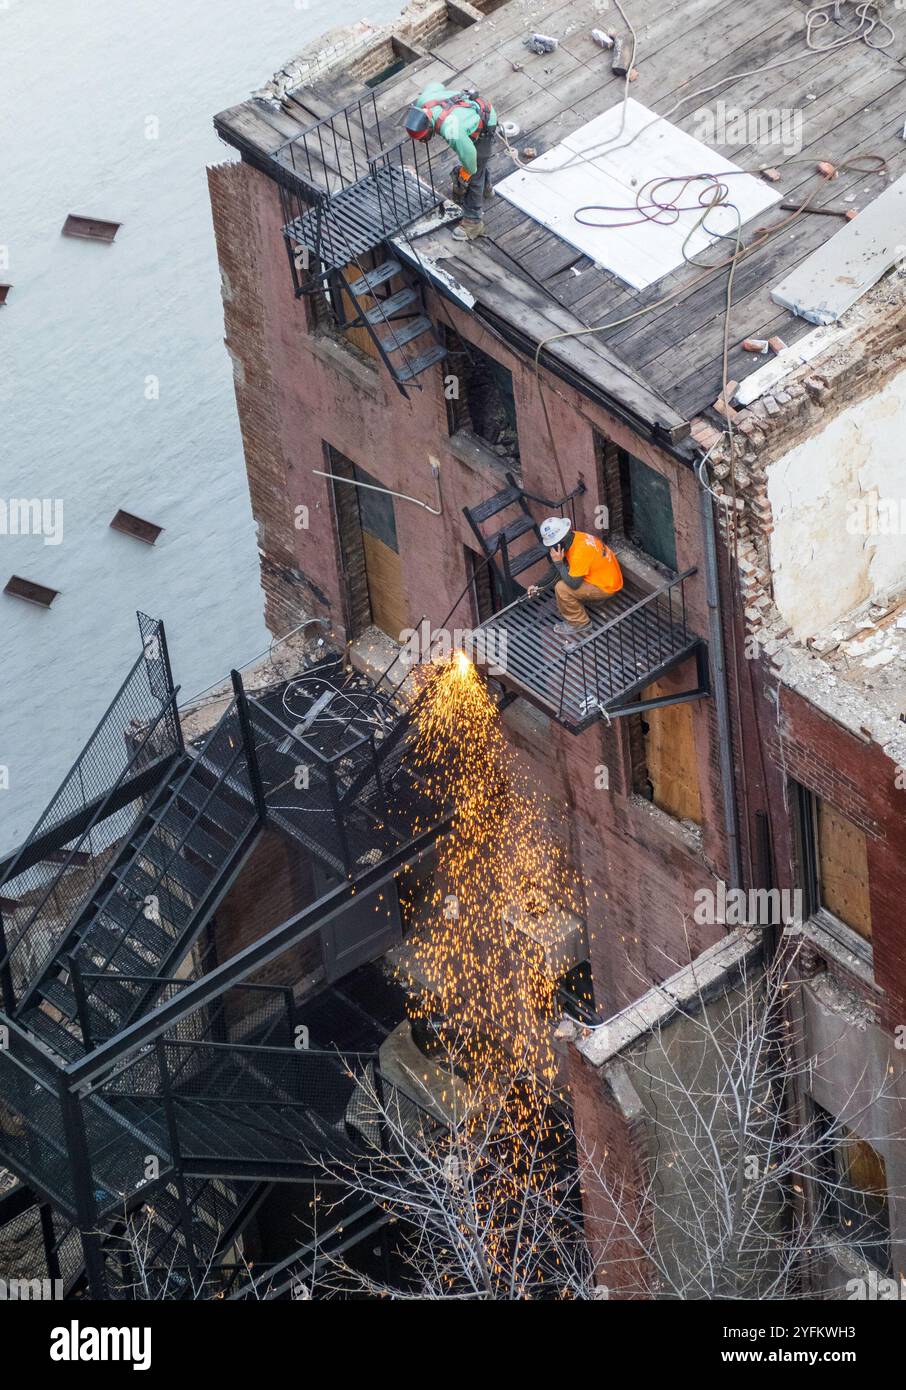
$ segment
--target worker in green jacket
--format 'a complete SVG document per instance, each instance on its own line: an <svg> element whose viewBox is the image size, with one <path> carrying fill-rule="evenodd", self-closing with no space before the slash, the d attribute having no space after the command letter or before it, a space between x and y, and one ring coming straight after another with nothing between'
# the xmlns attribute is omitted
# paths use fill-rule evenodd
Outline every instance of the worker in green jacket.
<svg viewBox="0 0 906 1390"><path fill-rule="evenodd" d="M453 174L453 198L462 205L463 219L452 235L458 240L471 240L484 235L483 206L493 195L488 169L493 150L498 118L494 108L472 89L458 90L445 88L441 83L435 82L426 86L407 115L406 130L413 140L427 141L437 132L459 158L459 168Z"/></svg>

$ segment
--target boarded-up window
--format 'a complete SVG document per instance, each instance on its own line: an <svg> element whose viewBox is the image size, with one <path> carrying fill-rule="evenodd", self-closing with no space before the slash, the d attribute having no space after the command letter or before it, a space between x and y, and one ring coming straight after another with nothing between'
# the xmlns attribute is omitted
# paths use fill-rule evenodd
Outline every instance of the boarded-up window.
<svg viewBox="0 0 906 1390"><path fill-rule="evenodd" d="M814 1104L817 1127L826 1147L819 1151L818 1161L827 1216L848 1244L876 1266L886 1271L890 1264L890 1227L888 1182L884 1158L873 1145Z"/></svg>
<svg viewBox="0 0 906 1390"><path fill-rule="evenodd" d="M365 312L374 308L377 302L376 295L362 294L356 303L343 288L338 288L336 293L341 303L341 319L345 323L355 319L360 312ZM364 354L380 361L380 353L370 330L364 326L345 328L345 336L351 342ZM353 283L374 267L374 255L361 258L360 262L346 266L343 272L346 283ZM380 323L378 329L384 337L387 331Z"/></svg>
<svg viewBox="0 0 906 1390"><path fill-rule="evenodd" d="M25 600L43 607L49 608L59 591L36 582L14 575L7 582L4 589L5 593Z"/></svg>
<svg viewBox="0 0 906 1390"><path fill-rule="evenodd" d="M815 797L818 897L822 906L866 939L871 939L871 921L868 882L867 844L864 833L821 798Z"/></svg>
<svg viewBox="0 0 906 1390"><path fill-rule="evenodd" d="M380 490L381 482L329 447L330 471L338 478L348 478L349 482L334 482L334 494L343 571L346 582L348 601L347 621L353 638L373 623L397 641L409 623L397 537L393 498L388 492Z"/></svg>
<svg viewBox="0 0 906 1390"><path fill-rule="evenodd" d="M691 703L680 703L646 711L633 719L634 729L630 728L630 746L632 751L634 788L670 815L702 824L702 813L694 737L693 711ZM675 693L656 681L644 690L640 698L644 701Z"/></svg>
<svg viewBox="0 0 906 1390"><path fill-rule="evenodd" d="M156 524L145 520L120 508L110 523L111 528L133 537L149 545L153 545L160 534L163 528Z"/></svg>

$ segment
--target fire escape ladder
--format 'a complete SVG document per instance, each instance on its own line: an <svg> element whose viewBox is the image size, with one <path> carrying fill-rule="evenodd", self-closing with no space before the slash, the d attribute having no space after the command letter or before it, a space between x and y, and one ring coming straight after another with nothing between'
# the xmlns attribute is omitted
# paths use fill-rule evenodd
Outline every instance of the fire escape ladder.
<svg viewBox="0 0 906 1390"><path fill-rule="evenodd" d="M407 395L406 384L422 389L416 378L448 355L437 327L427 315L421 283L406 272L397 260L389 259L380 262L373 271L365 271L351 282L341 271L335 273L355 312L341 323L342 329L364 328L370 335L384 364L403 395ZM343 304L343 293L337 296L338 304ZM371 306L366 308L365 299L371 299ZM393 281L399 281L402 287L395 288Z"/></svg>
<svg viewBox="0 0 906 1390"><path fill-rule="evenodd" d="M508 604L524 591L524 586L516 583L518 576L539 563L548 553L541 542L539 528L527 504L531 501L563 516L569 503L572 521L575 526L574 501L586 490L583 482L561 499L545 499L527 492L512 472L506 472L507 487L475 506L463 508L464 514L480 546L485 558L492 563L499 578L501 593ZM528 535L535 538L514 553L511 549L513 543ZM487 533L483 527L492 520L496 528ZM504 513L510 513L510 520L503 519Z"/></svg>
<svg viewBox="0 0 906 1390"><path fill-rule="evenodd" d="M58 942L54 955L21 998L16 1018L68 1060L119 1031L153 1002L229 889L256 840L262 821L236 703L233 701L196 756L187 756L152 804L89 899Z"/></svg>
<svg viewBox="0 0 906 1390"><path fill-rule="evenodd" d="M284 233L296 295L327 293L341 328L364 328L403 396L421 373L447 355L436 328L425 312L421 288L406 278L398 261L384 256L385 243L444 202L435 188L429 148L406 138L385 147L376 97L372 94L327 115L274 152L273 159L284 211ZM380 262L366 269L367 256Z"/></svg>

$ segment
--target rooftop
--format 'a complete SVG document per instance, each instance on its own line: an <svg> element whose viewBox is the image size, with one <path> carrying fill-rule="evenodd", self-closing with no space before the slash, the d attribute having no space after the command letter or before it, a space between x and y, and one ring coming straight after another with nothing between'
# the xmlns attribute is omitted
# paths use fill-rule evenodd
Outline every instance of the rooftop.
<svg viewBox="0 0 906 1390"><path fill-rule="evenodd" d="M597 117L631 98L751 174L773 169L780 177L764 181L779 198L743 225L742 243L755 247L738 263L733 278L727 380L742 380L766 359L741 348L743 340L779 338L791 346L814 326L775 303L770 293L790 272L905 173L906 11L889 5L868 34L849 4L827 5L816 18L804 0L633 0L622 9L592 0L508 0L485 15L469 3L418 1L397 22L379 29L364 23L330 36L279 75L262 93L215 118L220 135L265 170L286 158L281 146L345 103L373 94L385 146L402 135L402 119L412 99L429 81L474 85L519 132L511 140L523 165L544 155ZM605 325L593 334L565 339L545 350L546 359L601 393L638 427L679 442L686 422L711 407L722 391L729 249L716 244L638 290L508 200L498 196L487 213L488 238L464 248L452 240L449 224L429 228L412 243L425 269L437 265L474 301L474 313L493 322L521 347L532 349L551 335ZM634 67L625 78L611 71L611 54L591 40L592 28L622 36L627 56L633 49L627 18L635 30ZM498 183L517 169L514 159L502 143L491 172ZM554 52L537 54L524 41L538 31L559 40ZM595 213L596 218L625 223L634 208ZM706 188L700 181L682 196L684 206ZM827 160L840 172L831 179L816 171ZM640 158L639 189L651 173ZM644 225L649 244L658 228Z"/></svg>

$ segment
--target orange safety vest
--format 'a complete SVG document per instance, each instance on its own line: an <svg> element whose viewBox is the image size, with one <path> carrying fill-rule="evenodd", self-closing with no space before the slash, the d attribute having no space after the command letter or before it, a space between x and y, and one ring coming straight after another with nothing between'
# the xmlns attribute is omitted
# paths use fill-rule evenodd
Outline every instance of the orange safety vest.
<svg viewBox="0 0 906 1390"><path fill-rule="evenodd" d="M566 554L566 559L570 575L574 577L581 577L588 583L608 594L617 593L623 586L623 577L616 555L597 537L588 533L576 532L573 542Z"/></svg>

